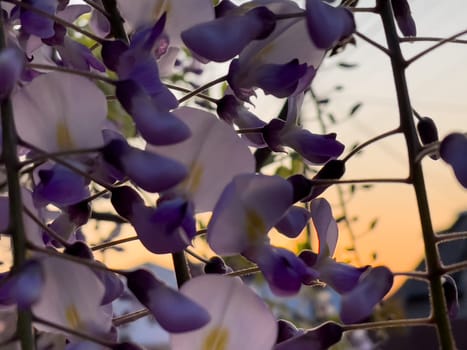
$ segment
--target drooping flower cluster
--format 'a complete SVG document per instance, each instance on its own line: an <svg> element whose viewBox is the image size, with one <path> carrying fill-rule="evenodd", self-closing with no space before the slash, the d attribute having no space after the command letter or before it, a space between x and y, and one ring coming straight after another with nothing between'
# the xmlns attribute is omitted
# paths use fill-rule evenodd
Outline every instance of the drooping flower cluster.
<svg viewBox="0 0 467 350"><path fill-rule="evenodd" d="M257 267L274 294L290 297L320 281L327 284L341 296L340 322L355 323L367 319L392 286L393 276L387 267L356 267L334 260L339 230L327 200L319 197L331 184L320 184L315 181L341 178L346 162L338 159L345 150L336 133L321 135L307 129L299 119L304 97L328 50L349 38L357 27L350 9L332 6L320 0L308 0L304 10L291 0L253 0L240 5L224 0L214 7L211 0L118 0L116 8L109 2L96 0L87 5L72 5L62 0L32 0L20 2L1 2L5 39L0 50L0 90L3 136L18 149L11 164L3 154L3 166L16 173L20 191L16 194L10 177L5 183L11 192L0 196L0 228L14 242L14 267L0 276L0 308L21 318L23 311L31 311L34 329L53 334L58 349L139 349L138 345L120 341L111 303L131 292L165 331L170 332L173 350L192 349L326 349L341 339L344 327L333 322L303 331L284 321L278 321L263 301L240 278L225 276L232 270L218 256L211 259L204 270L208 273L185 282L177 291L146 270L119 271L97 261L81 229L93 215L92 201L97 198L108 198L119 219L131 225L141 243L150 253L181 255L204 232L209 246L219 256L242 255ZM185 87L175 87L160 77L174 77L186 54L198 64L210 62L226 63L228 88L219 100L206 95L207 108L180 105L191 95L178 100L174 90L186 91ZM321 167L312 180L298 173L286 179L261 173L252 150L268 148L272 152L294 151L306 164ZM466 188L465 134L448 135L439 146L440 157L453 167L456 177ZM289 238L297 238L311 219L319 240L319 249L296 252L271 244L268 234L272 229ZM246 109L258 89L277 98L287 98L288 110L283 116L266 121ZM415 27L406 1L393 2L396 19L404 35L415 35ZM206 230L197 231L197 213L212 213ZM86 30L71 24L84 15L91 19ZM123 120L130 124L137 142L129 139ZM69 33L77 30L88 36L91 43Z"/></svg>

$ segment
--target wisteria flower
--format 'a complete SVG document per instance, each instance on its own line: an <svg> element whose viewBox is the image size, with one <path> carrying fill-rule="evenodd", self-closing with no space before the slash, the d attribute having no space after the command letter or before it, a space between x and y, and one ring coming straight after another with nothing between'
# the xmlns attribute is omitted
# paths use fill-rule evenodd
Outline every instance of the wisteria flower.
<svg viewBox="0 0 467 350"><path fill-rule="evenodd" d="M58 72L52 72L38 77L30 83L13 95L12 99L14 114L19 136L25 141L48 152L64 151L74 149L97 147L104 145L101 131L105 124L107 113L107 102L105 96L97 86L87 79L79 76Z"/></svg>
<svg viewBox="0 0 467 350"><path fill-rule="evenodd" d="M453 169L455 175L460 184L465 188L467 188L467 164L466 160L467 148L467 135L460 133L452 133L444 138L441 143L439 152L442 159L450 165Z"/></svg>
<svg viewBox="0 0 467 350"><path fill-rule="evenodd" d="M204 307L209 312L211 319L209 323L197 331L171 335L171 350L183 350L188 348L212 350L216 349L229 350L241 349L246 350L271 349L275 342L277 330L277 323L270 310L258 296L238 279L217 275L204 275L192 279L182 286L181 292Z"/></svg>

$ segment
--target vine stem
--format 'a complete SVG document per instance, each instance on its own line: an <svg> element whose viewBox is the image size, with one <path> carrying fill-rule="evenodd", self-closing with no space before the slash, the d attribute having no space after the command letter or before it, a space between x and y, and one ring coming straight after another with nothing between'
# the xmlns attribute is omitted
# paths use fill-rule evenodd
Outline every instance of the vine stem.
<svg viewBox="0 0 467 350"><path fill-rule="evenodd" d="M66 67L57 66L53 66L48 64L28 63L27 62L26 67L33 69L39 69L51 71L56 71L76 75L96 80L99 80L109 84L114 85L117 81L117 80L109 78L103 75L96 74L91 72L78 70Z"/></svg>
<svg viewBox="0 0 467 350"><path fill-rule="evenodd" d="M413 111L409 96L405 73L409 61L405 61L403 57L391 7L391 1L385 0L377 0L377 7L381 16L388 46L392 53L391 58L391 64L396 90L399 109L400 123L407 145L410 173L414 188L423 235L427 272L429 279L430 299L432 307L432 317L436 327L440 347L444 350L455 350L456 346L452 332L442 284L441 277L444 272L440 260L436 244L436 238L433 230L422 168L420 163L415 161L421 146L419 142L413 118Z"/></svg>
<svg viewBox="0 0 467 350"><path fill-rule="evenodd" d="M408 66L415 61L422 57L441 46L446 44L450 42L460 36L467 34L467 30L463 30L463 31L457 33L440 41L434 45L419 53L410 59L405 62L406 66Z"/></svg>
<svg viewBox="0 0 467 350"><path fill-rule="evenodd" d="M222 76L218 78L196 89L184 96L177 101L180 103L182 103L195 96L196 96L201 93L205 90L213 86L226 80L228 76Z"/></svg>
<svg viewBox="0 0 467 350"><path fill-rule="evenodd" d="M364 329L366 330L393 327L402 327L419 326L423 326L432 325L433 322L431 318L416 318L414 319L409 319L389 320L356 324L346 325L341 325L343 331L359 330Z"/></svg>
<svg viewBox="0 0 467 350"><path fill-rule="evenodd" d="M448 43L467 44L467 40L457 39L446 40L446 38L432 37L404 37L399 39L399 41L403 43L422 42L439 42L444 41Z"/></svg>
<svg viewBox="0 0 467 350"><path fill-rule="evenodd" d="M9 222L7 230L12 239L13 251L13 270L18 269L27 259L27 240L24 228L21 191L19 180L20 168L17 153L18 140L14 121L12 104L10 98L7 97L1 100L2 151L1 158L4 164L7 176L9 209ZM34 337L32 325L32 314L30 310L18 311L18 315L16 333L20 340L22 350L32 350L35 348L34 343ZM4 30L3 16L0 16L0 51L6 47L6 40ZM3 2L0 0L0 8Z"/></svg>
<svg viewBox="0 0 467 350"><path fill-rule="evenodd" d="M357 31L354 34L358 37L365 41L371 45L378 49L384 53L389 56L391 55L391 52L386 48L362 33L361 33Z"/></svg>

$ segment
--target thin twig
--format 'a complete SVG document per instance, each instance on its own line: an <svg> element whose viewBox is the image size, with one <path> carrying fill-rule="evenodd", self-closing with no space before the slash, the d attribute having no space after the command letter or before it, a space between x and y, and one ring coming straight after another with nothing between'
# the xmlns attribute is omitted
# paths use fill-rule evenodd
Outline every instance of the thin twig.
<svg viewBox="0 0 467 350"><path fill-rule="evenodd" d="M261 272L260 268L256 266L252 267L251 267L235 271L225 274L227 276L234 277L239 276L243 276L252 274L256 273Z"/></svg>
<svg viewBox="0 0 467 350"><path fill-rule="evenodd" d="M112 322L115 327L118 327L125 324L130 323L146 316L151 315L151 312L147 309L145 308L140 310L120 316L113 319Z"/></svg>
<svg viewBox="0 0 467 350"><path fill-rule="evenodd" d="M436 234L436 239L438 243L445 242L447 242L460 239L467 239L467 231L459 231L461 232L444 233L440 234Z"/></svg>
<svg viewBox="0 0 467 350"><path fill-rule="evenodd" d="M364 142L353 149L342 159L344 162L348 161L351 157L360 151L367 146L375 142L387 137L398 133L401 132L400 128L397 128L383 133L372 138Z"/></svg>
<svg viewBox="0 0 467 350"><path fill-rule="evenodd" d="M139 237L137 236L130 236L132 237L128 237L117 240L112 241L93 246L91 248L92 251L102 250L111 247L125 243L134 241L139 240Z"/></svg>
<svg viewBox="0 0 467 350"><path fill-rule="evenodd" d="M405 65L408 66L420 58L432 51L445 44L450 42L454 39L465 34L467 34L467 30L463 30L463 31L457 33L440 41L436 44L424 50L410 59L405 62Z"/></svg>
<svg viewBox="0 0 467 350"><path fill-rule="evenodd" d="M209 260L203 257L192 250L188 248L185 248L185 252L193 257L206 264L209 263Z"/></svg>
<svg viewBox="0 0 467 350"><path fill-rule="evenodd" d="M341 325L343 331L358 330L364 329L365 330L384 328L395 327L402 327L425 326L434 326L432 318L417 318L413 319L408 319L388 320L376 322L361 323L357 324L345 325Z"/></svg>
<svg viewBox="0 0 467 350"><path fill-rule="evenodd" d="M403 37L398 40L402 43L423 42L436 42L445 41L446 39L447 38L433 37ZM467 40L457 39L452 39L446 41L449 43L467 44Z"/></svg>
<svg viewBox="0 0 467 350"><path fill-rule="evenodd" d="M33 69L40 69L52 71L57 71L75 75L82 76L88 78L105 82L109 84L114 85L116 81L115 79L112 79L106 76L96 74L91 72L78 70L70 68L58 66L54 66L45 64L31 63L26 63L26 67Z"/></svg>
<svg viewBox="0 0 467 350"><path fill-rule="evenodd" d="M390 50L363 34L357 31L354 34L358 37L365 41L371 45L378 49L389 56L391 55L391 54Z"/></svg>
<svg viewBox="0 0 467 350"><path fill-rule="evenodd" d="M68 247L70 244L56 232L50 228L50 227L45 224L38 218L25 206L23 206L23 211L41 228L49 235L55 240L65 247Z"/></svg>
<svg viewBox="0 0 467 350"><path fill-rule="evenodd" d="M192 91L178 100L179 103L182 103L191 98L198 95L209 88L219 83L224 82L227 78L227 76L222 76Z"/></svg>

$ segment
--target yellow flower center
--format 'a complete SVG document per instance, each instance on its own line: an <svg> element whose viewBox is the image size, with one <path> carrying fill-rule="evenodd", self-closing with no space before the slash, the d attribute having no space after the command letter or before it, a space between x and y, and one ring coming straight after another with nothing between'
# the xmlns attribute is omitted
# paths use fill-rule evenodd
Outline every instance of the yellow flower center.
<svg viewBox="0 0 467 350"><path fill-rule="evenodd" d="M226 350L228 345L229 337L229 333L227 329L219 327L215 327L208 333L204 339L202 346L202 350Z"/></svg>
<svg viewBox="0 0 467 350"><path fill-rule="evenodd" d="M72 304L66 308L65 313L66 320L67 320L72 329L76 329L80 326L81 322L78 311L77 312L76 305Z"/></svg>
<svg viewBox="0 0 467 350"><path fill-rule="evenodd" d="M69 130L67 123L65 121L61 121L57 124L56 133L56 137L57 143L60 149L63 150L68 150L74 148L74 144L71 136Z"/></svg>

